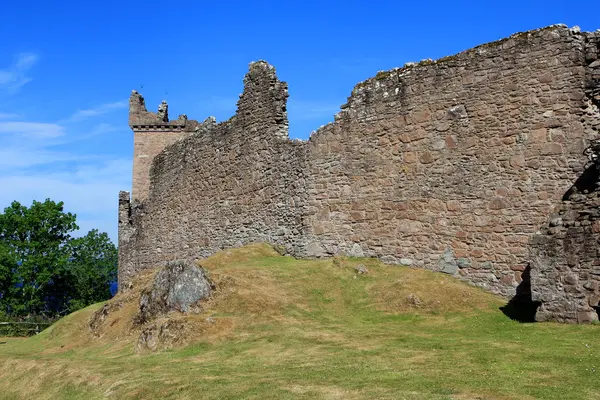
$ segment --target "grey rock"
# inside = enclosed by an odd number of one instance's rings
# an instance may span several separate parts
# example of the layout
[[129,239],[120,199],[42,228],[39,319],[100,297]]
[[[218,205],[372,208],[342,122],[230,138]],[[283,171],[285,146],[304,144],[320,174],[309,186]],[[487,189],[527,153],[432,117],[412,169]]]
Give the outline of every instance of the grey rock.
[[357,243],[354,243],[351,248],[347,253],[349,256],[354,257],[364,257],[364,253],[361,246]]
[[320,244],[316,242],[314,242],[309,244],[306,248],[306,255],[309,257],[314,257],[318,258],[327,256],[328,254],[324,247]]
[[484,269],[488,269],[486,270],[492,269],[493,265],[490,261],[486,261],[481,263],[481,268]]
[[466,109],[464,105],[458,105],[449,109],[448,114],[448,116],[452,119],[460,119],[467,118],[468,114]]
[[414,294],[410,294],[407,298],[408,302],[413,305],[415,306],[419,306],[422,302],[421,300],[418,296]]
[[561,217],[559,216],[552,216],[549,222],[550,227],[554,227],[562,225],[563,222]]
[[396,257],[390,255],[386,255],[386,256],[379,257],[381,261],[386,264],[397,264],[397,260]]
[[362,264],[359,265],[355,267],[355,271],[360,275],[364,274],[368,274],[369,272],[369,270]]
[[444,251],[444,252],[438,261],[438,271],[454,275],[458,272],[458,264],[455,258],[453,251],[449,248]]
[[167,263],[156,275],[152,286],[148,289],[144,290],[140,299],[140,309],[135,321],[142,324],[154,319],[158,315],[165,314],[170,311],[178,311],[186,313],[192,311],[199,301],[209,298],[212,292],[214,287],[203,268],[194,265],[185,261],[173,261]]
[[413,259],[409,258],[400,258],[399,263],[402,265],[408,266],[412,266],[415,263]]

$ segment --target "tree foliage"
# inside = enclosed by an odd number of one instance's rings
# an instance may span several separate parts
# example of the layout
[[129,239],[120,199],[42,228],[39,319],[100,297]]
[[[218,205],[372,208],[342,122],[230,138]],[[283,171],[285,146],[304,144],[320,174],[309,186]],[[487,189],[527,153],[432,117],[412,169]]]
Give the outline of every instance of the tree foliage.
[[93,230],[83,237],[74,238],[70,235],[78,229],[75,214],[63,212],[63,202],[56,203],[48,199],[43,202],[34,201],[31,207],[26,207],[15,201],[0,214],[0,310],[14,317],[37,316],[55,317],[88,305],[92,303],[110,298],[110,282],[115,280],[117,264],[117,251],[106,234]]

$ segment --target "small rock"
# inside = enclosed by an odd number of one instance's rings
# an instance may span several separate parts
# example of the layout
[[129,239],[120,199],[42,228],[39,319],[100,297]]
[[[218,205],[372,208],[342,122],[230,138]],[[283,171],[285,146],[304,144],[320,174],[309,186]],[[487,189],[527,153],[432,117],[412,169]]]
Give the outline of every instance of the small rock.
[[550,219],[549,224],[552,227],[561,226],[563,222],[561,217],[559,216],[554,216]]
[[394,256],[388,255],[384,256],[379,258],[383,263],[388,264],[397,264],[397,260]]
[[414,264],[414,260],[409,258],[401,258],[399,261],[401,265],[410,266],[412,266]]
[[328,254],[324,247],[320,244],[316,242],[314,242],[309,244],[306,248],[306,255],[309,257],[313,257],[318,258],[327,256]]
[[458,264],[451,249],[447,248],[442,255],[438,260],[438,270],[445,273],[452,274],[456,274],[458,271]]
[[364,257],[364,253],[361,247],[358,243],[354,243],[350,250],[349,250],[347,254],[352,257]]
[[466,109],[464,105],[458,105],[449,109],[448,114],[448,116],[452,119],[460,119],[467,118],[468,114]]
[[364,274],[368,274],[369,272],[369,270],[362,264],[359,265],[355,267],[355,270],[359,275]]
[[422,303],[422,302],[419,297],[413,294],[410,294],[407,298],[408,302],[413,305],[418,306]]

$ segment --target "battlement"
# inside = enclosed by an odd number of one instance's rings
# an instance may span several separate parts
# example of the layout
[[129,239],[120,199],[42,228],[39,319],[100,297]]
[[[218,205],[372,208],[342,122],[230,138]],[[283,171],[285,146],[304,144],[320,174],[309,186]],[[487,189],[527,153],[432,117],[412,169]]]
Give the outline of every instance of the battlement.
[[154,131],[162,130],[167,131],[171,130],[176,131],[186,130],[187,131],[194,131],[198,125],[198,121],[189,120],[185,114],[180,114],[176,120],[169,120],[168,113],[168,105],[166,101],[161,102],[156,113],[147,111],[144,98],[141,94],[133,90],[130,96],[129,105],[129,126],[135,131],[139,130]]

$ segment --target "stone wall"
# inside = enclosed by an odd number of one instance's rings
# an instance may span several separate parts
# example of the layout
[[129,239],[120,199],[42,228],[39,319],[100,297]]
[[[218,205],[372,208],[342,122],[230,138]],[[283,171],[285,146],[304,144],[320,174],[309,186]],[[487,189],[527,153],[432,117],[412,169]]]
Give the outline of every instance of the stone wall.
[[264,62],[253,63],[245,79],[245,89],[239,100],[237,114],[225,123],[215,124],[175,142],[155,158],[150,173],[150,190],[147,199],[141,203],[121,202],[120,237],[119,281],[121,286],[139,270],[167,260],[208,256],[221,249],[258,241],[287,244],[291,250],[303,233],[302,211],[306,200],[304,185],[304,168],[305,146],[302,142],[289,140],[287,136],[287,85],[277,79],[274,68]]
[[152,162],[148,198],[141,203],[121,201],[120,236],[120,287],[136,272],[171,259],[202,257],[227,247],[259,240],[284,245],[294,255],[318,257],[340,253],[380,257],[389,263],[402,263],[457,274],[476,284],[507,296],[512,294],[528,261],[527,244],[532,234],[546,223],[549,214],[584,167],[583,149],[596,128],[590,108],[589,80],[589,35],[559,25],[521,34],[436,61],[425,61],[382,73],[356,86],[334,122],[315,132],[307,143],[287,139],[286,84],[278,80],[272,67],[262,61],[251,65],[235,117],[187,136],[164,149]]
[[[600,210],[600,193],[595,189],[584,193],[572,192],[565,200],[562,206],[551,219],[549,225],[531,239],[531,274],[532,300],[540,303],[536,316],[536,321],[581,322],[598,321],[597,309],[600,298]],[[597,171],[594,175],[597,182]],[[596,165],[591,168],[596,171]]]
[[307,225],[329,254],[356,248],[359,253],[401,263],[458,273],[481,286],[506,295],[512,294],[528,261],[527,244],[529,237],[545,223],[552,208],[582,169],[585,159],[581,157],[586,135],[581,118],[585,101],[584,36],[564,28],[554,28],[525,33],[434,62],[424,62],[412,67],[385,72],[357,86],[337,121],[318,132],[309,141],[309,168],[311,201]]
[[[531,239],[530,253],[531,267],[531,300],[539,303],[536,320],[580,323],[598,321],[600,296],[600,142],[595,140],[586,152],[590,160],[589,165],[565,194],[558,210],[550,217],[549,224]],[[600,31],[593,34],[587,34],[586,53],[587,72],[586,87],[587,102],[584,108],[585,128],[596,134],[600,131],[600,61]]]

